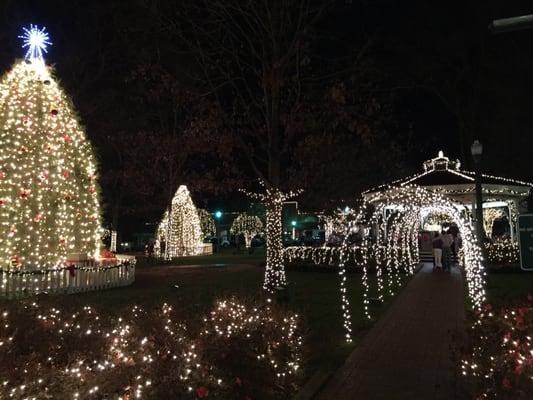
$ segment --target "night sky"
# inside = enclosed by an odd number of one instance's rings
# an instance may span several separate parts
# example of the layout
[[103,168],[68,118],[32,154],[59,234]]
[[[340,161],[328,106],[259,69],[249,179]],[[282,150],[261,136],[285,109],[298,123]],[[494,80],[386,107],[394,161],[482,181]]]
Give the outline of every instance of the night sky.
[[[533,118],[533,30],[493,35],[487,28],[492,19],[533,13],[533,5],[527,1],[430,1],[354,0],[333,2],[317,26],[317,47],[324,64],[351,56],[365,43],[371,43],[367,52],[373,95],[385,98],[390,105],[387,126],[388,134],[402,146],[404,167],[402,173],[417,172],[423,160],[434,157],[441,148],[449,157],[463,158],[463,165],[471,167],[468,151],[472,139],[479,138],[484,144],[484,167],[486,171],[506,176],[532,180]],[[15,59],[23,56],[18,37],[22,27],[32,23],[46,26],[54,43],[46,57],[48,64],[55,64],[58,76],[74,103],[92,141],[96,144],[101,160],[101,175],[114,166],[106,158],[106,139],[112,123],[126,131],[136,129],[140,112],[122,106],[123,100],[137,96],[151,88],[131,84],[126,78],[142,59],[162,58],[178,70],[184,59],[178,52],[161,52],[153,23],[144,18],[143,5],[150,1],[50,1],[0,0],[0,69],[5,72]],[[232,208],[224,199],[232,198],[230,194],[219,195],[209,194],[203,203],[210,207],[221,206]],[[240,206],[241,200],[233,200],[233,208]],[[380,163],[381,156],[376,155],[375,162]],[[361,172],[354,170],[354,179]]]

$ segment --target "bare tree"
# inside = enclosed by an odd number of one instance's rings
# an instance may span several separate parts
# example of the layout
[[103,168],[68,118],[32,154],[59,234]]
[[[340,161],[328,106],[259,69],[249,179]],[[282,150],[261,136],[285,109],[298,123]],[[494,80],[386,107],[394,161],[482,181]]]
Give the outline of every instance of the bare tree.
[[282,259],[281,226],[281,204],[286,195],[287,188],[283,169],[290,154],[293,139],[292,124],[296,119],[301,106],[308,68],[311,37],[314,26],[323,13],[328,2],[308,0],[197,0],[180,2],[170,5],[166,2],[154,1],[148,3],[150,8],[160,19],[162,29],[177,39],[177,50],[185,50],[191,58],[191,69],[197,87],[203,90],[203,96],[214,99],[223,119],[225,130],[231,134],[254,173],[265,184],[265,193],[262,197],[267,207],[267,263],[264,287],[268,289],[286,284]]

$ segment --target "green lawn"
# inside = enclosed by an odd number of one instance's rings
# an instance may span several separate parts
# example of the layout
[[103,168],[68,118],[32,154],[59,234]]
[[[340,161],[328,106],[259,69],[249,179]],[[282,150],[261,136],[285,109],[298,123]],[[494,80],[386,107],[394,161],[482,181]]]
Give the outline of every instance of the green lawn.
[[[166,302],[185,308],[189,313],[200,314],[207,310],[215,298],[230,295],[257,297],[262,295],[262,289],[264,253],[234,255],[228,252],[216,255],[184,258],[166,265],[155,266],[153,261],[140,260],[135,283],[128,287],[110,290],[65,296],[49,297],[45,301],[54,305],[68,303],[69,307],[77,307],[89,304],[101,310],[119,311],[134,304],[150,307],[154,307]],[[333,271],[312,271],[288,270],[288,279],[290,283],[288,308],[302,315],[305,330],[306,364],[305,375],[308,376],[318,369],[331,369],[341,364],[371,324],[364,316],[362,305],[362,288],[360,275],[356,273],[349,274],[347,286],[352,312],[354,343],[350,345],[345,344],[341,310],[338,275]],[[371,310],[376,317],[382,313],[390,302],[390,298],[382,305],[373,305]],[[375,276],[369,275],[369,283],[375,287]],[[204,267],[185,267],[184,265],[204,265]]]
[[533,272],[526,272],[517,268],[497,271],[489,271],[487,278],[487,298],[490,303],[497,308],[511,305],[522,300],[527,297],[528,294],[533,294]]

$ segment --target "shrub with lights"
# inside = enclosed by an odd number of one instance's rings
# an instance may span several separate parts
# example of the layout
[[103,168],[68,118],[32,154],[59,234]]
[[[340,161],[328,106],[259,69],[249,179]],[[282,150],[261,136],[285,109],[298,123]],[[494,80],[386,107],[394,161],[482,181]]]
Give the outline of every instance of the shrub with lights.
[[24,399],[39,398],[72,399],[194,399],[206,397],[219,399],[252,398],[287,398],[292,394],[299,369],[302,344],[298,316],[266,303],[243,302],[233,298],[217,300],[212,310],[203,318],[190,318],[167,304],[158,309],[148,311],[135,306],[120,316],[101,313],[90,307],[74,310],[53,308],[31,304],[13,304],[7,309],[0,309],[0,363],[2,370],[0,398]]
[[154,250],[156,255],[168,259],[175,257],[190,256],[202,254],[203,250],[202,239],[202,230],[199,216],[186,185],[180,185],[175,194],[172,200],[170,208],[165,213],[157,229]]
[[246,247],[250,247],[252,237],[259,233],[263,231],[263,224],[259,217],[253,215],[249,215],[244,212],[238,215],[234,220],[231,226],[230,231],[233,235],[239,234],[243,234],[245,239],[245,243]]
[[42,56],[49,42],[46,30],[32,26],[22,35],[28,50],[25,60],[19,61],[0,80],[0,224],[2,228],[0,239],[0,269],[5,270],[26,270],[30,271],[57,267],[73,256],[77,258],[98,255],[100,240],[100,210],[98,197],[97,168],[93,150],[79,122],[70,100],[56,80],[50,67],[45,64]]
[[488,304],[477,314],[477,318],[469,332],[469,344],[462,363],[462,372],[472,387],[475,399],[507,399],[511,400],[530,399],[533,392],[533,295],[529,295],[526,301],[519,306],[503,309],[496,311]]
[[519,246],[517,242],[511,239],[507,238],[508,239],[497,239],[492,242],[486,243],[487,253],[487,257],[489,262],[500,265],[518,265],[520,260],[519,257]]

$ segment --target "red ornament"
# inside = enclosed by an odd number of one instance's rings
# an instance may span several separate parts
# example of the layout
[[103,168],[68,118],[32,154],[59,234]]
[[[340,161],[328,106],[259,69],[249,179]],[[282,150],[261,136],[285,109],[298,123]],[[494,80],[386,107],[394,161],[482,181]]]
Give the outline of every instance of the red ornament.
[[15,267],[20,265],[20,257],[17,255],[15,255],[10,258],[11,266]]
[[62,174],[63,174],[64,178],[69,178],[70,174],[69,171],[65,170],[64,170]]
[[33,219],[34,222],[40,222],[42,219],[42,213],[41,215],[40,213],[36,215]]
[[209,391],[205,386],[204,388],[203,386],[196,389],[196,394],[198,398],[204,398],[208,396],[209,392]]
[[6,202],[4,200],[0,199],[0,207],[1,207],[5,206]]
[[4,171],[0,171],[0,179],[2,179],[6,177],[7,175]]
[[72,142],[72,138],[69,136],[71,135],[65,134],[63,138],[64,138],[65,142],[70,143]]
[[23,145],[24,146],[21,146],[20,150],[22,153],[26,153],[28,152],[28,148],[27,147]]
[[56,109],[52,109],[50,112],[50,113],[52,116],[56,116],[58,115],[58,111]]
[[21,119],[23,124],[27,124],[29,120],[29,117],[27,116],[23,116]]
[[70,193],[66,193],[64,194],[64,198],[66,201],[70,201],[72,199],[72,195]]
[[29,195],[29,192],[30,191],[22,189],[24,190],[21,190],[20,195],[19,193],[20,198],[25,200],[28,199]]
[[100,257],[106,259],[112,259],[116,258],[115,254],[108,250],[105,249],[100,252]]
[[92,185],[89,189],[90,194],[91,193],[95,193],[96,192],[96,188],[93,186]]
[[59,242],[60,245],[64,245],[66,242],[66,240],[64,239],[60,239]]

